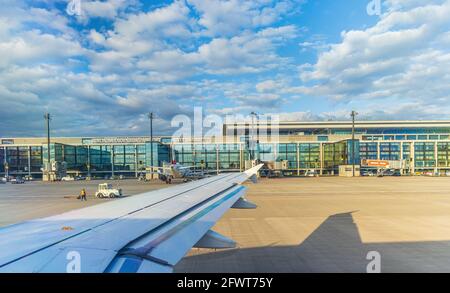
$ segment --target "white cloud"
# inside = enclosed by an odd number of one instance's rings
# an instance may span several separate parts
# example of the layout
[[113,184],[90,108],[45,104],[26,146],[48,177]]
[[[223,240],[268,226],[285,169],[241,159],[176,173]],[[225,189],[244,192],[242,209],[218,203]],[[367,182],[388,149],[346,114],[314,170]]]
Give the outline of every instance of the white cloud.
[[[63,135],[134,134],[138,134],[147,127],[141,112],[152,110],[159,113],[158,126],[162,129],[174,114],[184,113],[197,103],[205,106],[240,109],[244,112],[253,107],[272,110],[283,97],[275,92],[257,92],[251,73],[273,72],[290,62],[278,54],[277,49],[286,42],[299,37],[299,29],[293,25],[275,26],[276,21],[296,10],[298,1],[233,1],[245,5],[229,7],[230,11],[237,12],[233,17],[215,18],[213,8],[197,3],[203,10],[196,10],[197,6],[182,0],[176,0],[166,5],[142,11],[131,9],[138,3],[120,0],[98,1],[82,1],[82,17],[70,16],[60,9],[66,1],[60,0],[54,1],[42,0],[38,9],[31,2],[6,0],[6,5],[0,12],[0,101],[0,114],[5,122],[0,125],[0,132],[16,135],[38,135],[42,129],[42,113],[49,110],[55,117],[54,124],[55,134]],[[232,78],[247,75],[250,80],[224,81],[221,77]],[[109,25],[96,26],[92,18],[104,18],[98,22],[108,21]],[[233,28],[225,32],[226,25]]]
[[35,62],[39,60],[54,61],[73,56],[78,56],[83,55],[84,50],[77,42],[65,37],[59,37],[52,34],[45,34],[35,30],[23,33],[19,36],[12,36],[0,43],[0,56],[3,56],[0,60],[0,67],[4,68],[12,64],[26,64],[31,62]]
[[230,74],[253,73],[264,71],[282,65],[284,60],[275,53],[276,48],[281,39],[291,39],[297,36],[295,26],[285,26],[269,29],[265,29],[255,33],[249,33],[236,36],[232,38],[214,38],[210,42],[200,45],[196,52],[185,52],[179,49],[171,50],[169,49],[158,51],[146,57],[141,59],[138,63],[139,68],[163,72],[173,71],[175,73],[186,71],[194,75],[200,72],[205,73],[230,75]]
[[200,15],[199,24],[205,28],[204,34],[214,37],[221,37],[232,36],[238,34],[244,30],[269,25],[280,19],[284,15],[291,13],[299,8],[303,1],[298,1],[284,0],[280,1],[262,0],[231,0],[227,1],[219,0],[211,0],[207,1],[201,0],[189,0],[189,3],[193,5]]
[[104,35],[100,33],[93,29],[91,29],[89,34],[88,37],[90,40],[96,44],[102,45],[104,44],[106,39]]
[[261,82],[256,85],[256,88],[258,92],[266,92],[271,91],[278,88],[278,85],[276,81],[272,80],[267,80],[262,82]]
[[232,74],[246,72],[259,72],[280,66],[284,63],[284,59],[277,55],[275,51],[277,46],[277,42],[281,39],[290,39],[296,37],[296,28],[292,26],[285,27],[281,27],[262,30],[254,34],[245,34],[234,37],[230,39],[218,38],[214,39],[209,43],[201,46],[198,51],[201,57],[199,57],[207,63],[207,71],[213,73]]
[[[342,33],[342,42],[332,45],[330,49],[320,54],[318,60],[314,65],[304,68],[301,73],[301,78],[307,85],[289,90],[303,94],[329,97],[337,100],[350,102],[362,105],[361,101],[365,100],[366,105],[373,100],[378,109],[383,109],[383,113],[395,113],[402,117],[395,109],[399,108],[404,111],[413,105],[423,111],[431,106],[443,105],[450,102],[450,48],[447,43],[450,30],[450,1],[421,1],[420,6],[418,1],[389,1],[390,6],[389,12],[385,13],[376,25],[365,30],[355,30]],[[414,111],[409,111],[410,118],[414,119],[414,115],[422,116]],[[447,111],[447,106],[441,108],[442,112]]]
[[[177,0],[169,5],[144,13],[131,14],[126,19],[117,19],[115,25],[115,31],[111,33],[111,38],[128,39],[126,40],[135,39],[139,37],[143,38],[160,36],[169,37],[187,37],[189,34],[188,24],[189,26],[189,15],[190,11],[184,1]],[[178,30],[173,30],[174,26],[180,29]]]
[[96,17],[113,19],[118,15],[118,11],[123,8],[130,4],[125,0],[109,0],[107,1],[82,1],[82,13],[90,17]]
[[254,107],[252,108],[257,109],[263,109],[267,111],[268,109],[272,110],[275,109],[279,109],[283,99],[280,95],[272,93],[261,93],[263,94],[246,95],[238,99],[238,105]]

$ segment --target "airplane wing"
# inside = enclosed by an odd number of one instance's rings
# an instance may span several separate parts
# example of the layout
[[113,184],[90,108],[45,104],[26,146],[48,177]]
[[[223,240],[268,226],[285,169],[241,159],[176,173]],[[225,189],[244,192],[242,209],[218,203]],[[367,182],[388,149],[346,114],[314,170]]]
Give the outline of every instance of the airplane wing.
[[171,272],[175,264],[193,247],[226,248],[235,246],[234,242],[210,229],[229,208],[255,208],[256,206],[243,199],[247,187],[240,185],[249,178],[254,178],[261,165],[240,173],[228,173],[185,184],[146,193],[46,218],[33,220],[13,225],[0,229],[0,272],[79,272],[86,273],[109,272]]

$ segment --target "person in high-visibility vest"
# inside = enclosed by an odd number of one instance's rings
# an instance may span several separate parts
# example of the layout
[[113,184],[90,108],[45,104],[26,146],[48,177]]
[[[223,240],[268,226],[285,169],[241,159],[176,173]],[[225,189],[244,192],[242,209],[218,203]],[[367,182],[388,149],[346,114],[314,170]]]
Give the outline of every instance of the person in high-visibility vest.
[[86,190],[83,188],[80,193],[80,197],[81,201],[87,201],[86,194]]

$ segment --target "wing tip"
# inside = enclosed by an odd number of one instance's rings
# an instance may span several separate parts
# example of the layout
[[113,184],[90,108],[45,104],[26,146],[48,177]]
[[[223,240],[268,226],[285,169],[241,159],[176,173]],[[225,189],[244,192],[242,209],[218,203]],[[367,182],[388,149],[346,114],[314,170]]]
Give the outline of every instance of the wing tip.
[[257,173],[264,165],[265,164],[260,164],[256,166],[245,171],[243,172],[249,177],[250,177],[256,174],[257,174]]

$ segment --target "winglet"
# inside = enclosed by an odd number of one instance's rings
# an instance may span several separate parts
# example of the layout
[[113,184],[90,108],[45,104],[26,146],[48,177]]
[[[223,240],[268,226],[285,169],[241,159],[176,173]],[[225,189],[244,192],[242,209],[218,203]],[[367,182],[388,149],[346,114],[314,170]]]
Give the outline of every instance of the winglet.
[[245,171],[244,173],[250,178],[252,176],[257,174],[260,169],[264,166],[264,164],[260,164],[252,168]]
[[245,171],[244,173],[247,177],[247,179],[250,179],[253,183],[257,183],[257,175],[258,171],[262,168],[263,164],[260,164],[252,168]]

